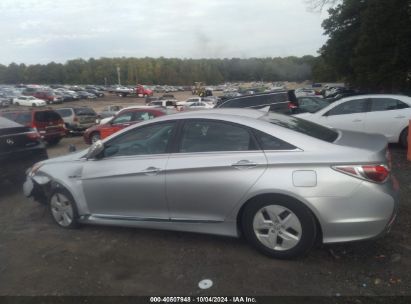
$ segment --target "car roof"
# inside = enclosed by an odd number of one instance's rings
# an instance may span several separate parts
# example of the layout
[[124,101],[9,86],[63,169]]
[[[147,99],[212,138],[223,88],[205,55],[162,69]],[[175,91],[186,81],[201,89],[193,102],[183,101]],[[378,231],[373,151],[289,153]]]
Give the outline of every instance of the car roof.
[[22,125],[15,122],[11,120],[4,117],[0,116],[0,128],[9,128],[22,127]]
[[172,117],[185,118],[212,118],[218,115],[220,119],[225,117],[228,118],[235,116],[238,117],[238,116],[257,119],[265,115],[267,113],[262,111],[246,108],[215,108],[211,109],[189,112],[185,112],[173,114]]

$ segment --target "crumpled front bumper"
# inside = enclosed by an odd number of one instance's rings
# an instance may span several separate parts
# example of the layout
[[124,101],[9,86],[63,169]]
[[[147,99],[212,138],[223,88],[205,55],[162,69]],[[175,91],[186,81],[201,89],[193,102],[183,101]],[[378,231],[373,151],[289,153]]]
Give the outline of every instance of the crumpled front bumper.
[[50,179],[46,176],[34,176],[26,175],[26,180],[23,185],[23,192],[26,197],[31,197],[36,201],[42,203],[46,203],[47,201],[47,192],[48,186],[50,183]]

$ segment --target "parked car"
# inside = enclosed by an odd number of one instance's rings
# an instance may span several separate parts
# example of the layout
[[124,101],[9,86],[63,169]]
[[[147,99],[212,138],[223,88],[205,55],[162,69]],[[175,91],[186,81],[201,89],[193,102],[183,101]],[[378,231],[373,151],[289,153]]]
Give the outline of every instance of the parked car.
[[329,105],[331,102],[327,99],[326,99],[319,97],[309,96],[306,96],[302,97],[298,97],[297,100],[297,107],[294,111],[294,113],[304,113],[308,112],[310,113],[314,113]]
[[156,106],[168,108],[177,108],[177,100],[170,100],[164,99],[166,100],[161,100],[153,101],[149,103],[149,106]]
[[43,100],[48,104],[54,104],[63,103],[63,98],[52,92],[48,91],[37,91],[32,94],[33,97]]
[[47,152],[45,146],[40,137],[39,133],[34,129],[17,123],[4,117],[0,117],[0,178],[9,180],[16,183],[23,183],[25,176],[25,171],[30,167],[37,162],[44,160],[48,158]]
[[66,128],[72,133],[81,132],[92,126],[96,123],[97,116],[96,112],[92,109],[88,107],[67,107],[56,109],[56,111],[60,114],[64,121]]
[[153,95],[153,91],[147,88],[142,85],[137,85],[135,89],[136,96],[139,97],[146,97],[151,96]]
[[104,107],[102,111],[99,113],[98,114],[99,119],[110,117],[111,117],[118,113],[123,107],[118,105],[110,105],[105,107]]
[[216,105],[216,108],[247,108],[260,109],[260,110],[276,112],[284,114],[291,114],[298,106],[296,97],[293,91],[274,91],[276,92],[262,93],[258,94],[241,96],[228,99]]
[[80,224],[99,224],[188,231],[237,237],[242,235],[261,252],[276,258],[291,258],[305,254],[314,244],[317,238],[327,243],[367,240],[383,235],[393,223],[398,207],[398,185],[391,174],[387,157],[387,142],[384,136],[334,130],[291,116],[240,109],[213,109],[165,116],[137,124],[92,145],[88,151],[82,151],[36,164],[29,172],[24,187],[24,194],[48,205],[53,220],[62,228],[73,228]]
[[4,112],[0,112],[0,116],[7,118],[27,127],[37,130],[41,138],[49,144],[52,145],[58,144],[63,137],[66,136],[67,130],[64,125],[64,122],[60,115],[54,110],[49,109],[47,110],[25,110],[27,111],[12,110]]
[[205,102],[187,102],[182,108],[182,110],[187,111],[200,110],[207,109],[211,109],[215,106],[210,104],[209,104]]
[[46,102],[44,100],[38,99],[32,96],[20,96],[18,97],[13,99],[13,104],[17,105],[18,106],[30,106],[35,107],[46,106]]
[[85,91],[96,96],[96,97],[100,97],[100,98],[105,96],[105,94],[101,91],[94,89],[86,89]]
[[0,107],[5,108],[3,107],[8,107],[11,103],[9,99],[7,98],[0,97]]
[[298,88],[300,89],[296,89],[295,92],[296,97],[311,96],[316,96],[317,94],[315,90],[314,89],[304,88]]
[[98,97],[94,94],[90,93],[86,91],[77,91],[76,93],[79,97],[81,99],[95,99]]
[[142,108],[140,107],[136,108],[132,107],[124,109],[116,115],[108,122],[104,124],[100,124],[89,128],[85,131],[83,136],[86,143],[90,144],[107,137],[133,124],[152,119],[161,116],[165,115],[164,111],[159,109],[151,108]]
[[309,113],[297,114],[298,117],[327,126],[340,129],[369,133],[375,133],[384,135],[390,143],[399,143],[405,147],[408,145],[408,127],[411,116],[411,97],[400,95],[376,94],[374,95],[363,95],[347,97],[333,103],[315,113]]

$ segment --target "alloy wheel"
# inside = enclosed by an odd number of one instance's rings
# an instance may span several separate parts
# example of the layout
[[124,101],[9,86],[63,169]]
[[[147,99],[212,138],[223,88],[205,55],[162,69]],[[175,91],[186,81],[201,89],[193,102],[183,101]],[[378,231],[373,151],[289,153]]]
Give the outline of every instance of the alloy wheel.
[[296,214],[289,209],[283,206],[273,204],[265,206],[256,212],[253,221],[253,227],[255,235],[262,244],[270,249],[281,251],[289,250],[295,247],[300,241],[302,233],[302,225]]

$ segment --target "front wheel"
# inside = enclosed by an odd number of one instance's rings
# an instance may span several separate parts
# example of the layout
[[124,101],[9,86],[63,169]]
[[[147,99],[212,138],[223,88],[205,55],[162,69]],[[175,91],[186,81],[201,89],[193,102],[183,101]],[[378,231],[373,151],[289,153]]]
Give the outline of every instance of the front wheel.
[[56,189],[51,195],[49,199],[49,207],[51,215],[55,223],[59,226],[63,228],[70,229],[76,228],[78,225],[78,214],[76,206],[73,198],[67,190],[63,189]]
[[316,225],[315,220],[311,212],[306,206],[299,202],[292,199],[274,196],[268,199],[266,198],[259,201],[253,201],[246,206],[242,217],[242,226],[244,235],[248,242],[261,252],[271,257],[282,259],[286,259],[295,258],[303,255],[313,247],[316,239]]
[[92,133],[92,134],[90,138],[92,144],[93,144],[99,140],[101,139],[100,133],[99,132],[96,132]]

